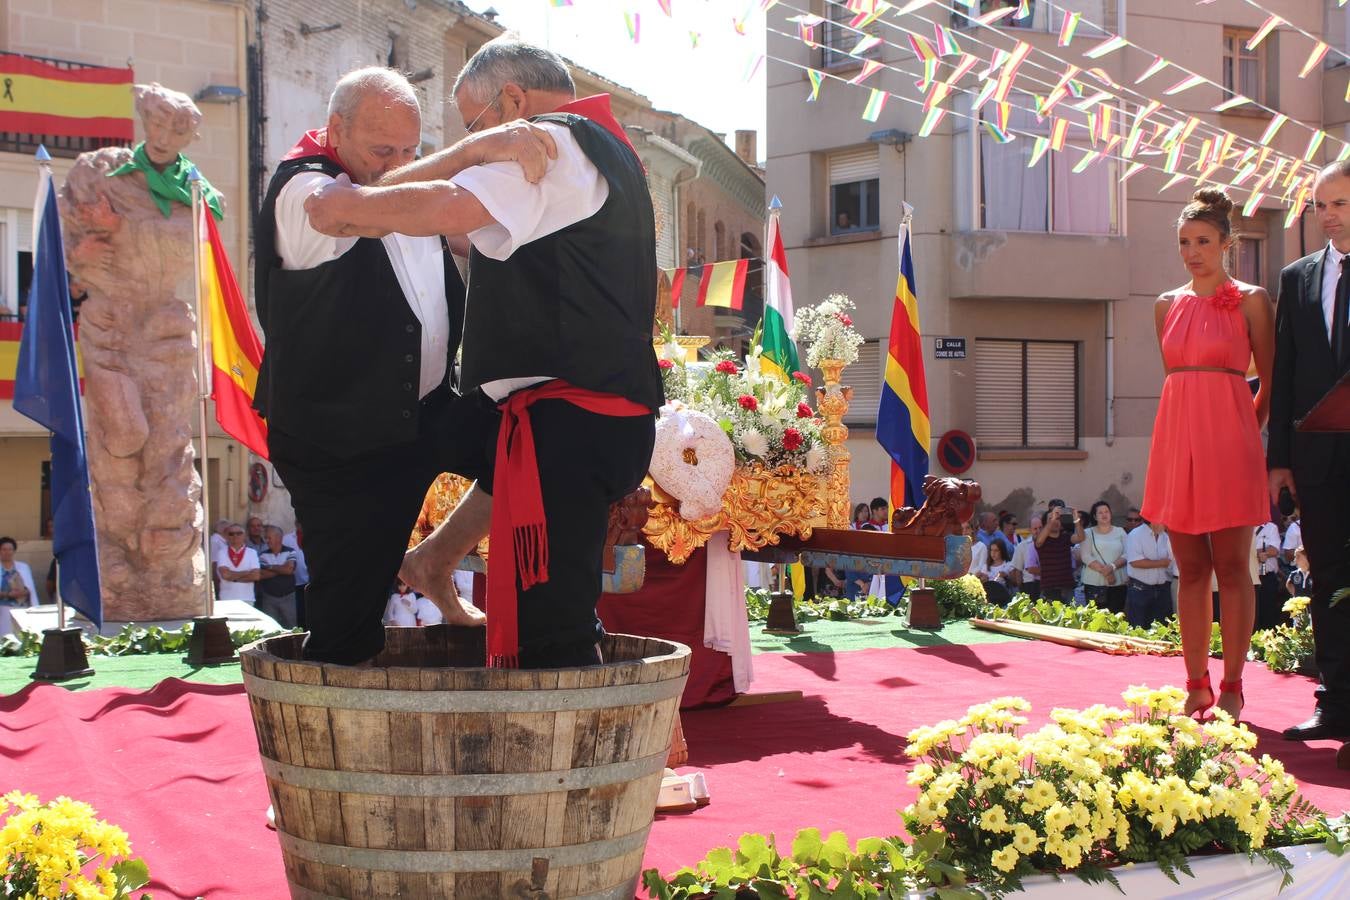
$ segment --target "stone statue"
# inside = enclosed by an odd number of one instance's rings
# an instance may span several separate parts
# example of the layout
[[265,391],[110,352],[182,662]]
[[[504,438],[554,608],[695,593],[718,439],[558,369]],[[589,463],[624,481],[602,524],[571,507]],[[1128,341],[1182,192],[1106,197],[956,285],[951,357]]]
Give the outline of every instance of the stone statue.
[[[198,393],[191,195],[186,177],[191,165],[182,152],[194,139],[202,115],[188,96],[154,84],[135,86],[136,105],[147,139],[135,148],[105,148],[79,156],[59,196],[71,279],[89,294],[80,311],[79,341],[84,367],[88,453],[100,557],[105,620],[142,622],[204,615],[206,564],[202,547],[201,481],[194,467],[193,437]],[[219,216],[220,196],[206,185],[204,193]]]

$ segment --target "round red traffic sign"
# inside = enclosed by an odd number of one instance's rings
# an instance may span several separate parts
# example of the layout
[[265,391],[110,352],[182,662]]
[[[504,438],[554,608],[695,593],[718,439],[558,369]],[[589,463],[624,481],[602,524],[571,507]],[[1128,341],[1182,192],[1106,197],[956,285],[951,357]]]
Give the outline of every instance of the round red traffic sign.
[[968,471],[975,461],[976,451],[975,441],[968,433],[958,430],[950,430],[940,438],[937,450],[937,459],[941,466],[950,474],[959,475]]

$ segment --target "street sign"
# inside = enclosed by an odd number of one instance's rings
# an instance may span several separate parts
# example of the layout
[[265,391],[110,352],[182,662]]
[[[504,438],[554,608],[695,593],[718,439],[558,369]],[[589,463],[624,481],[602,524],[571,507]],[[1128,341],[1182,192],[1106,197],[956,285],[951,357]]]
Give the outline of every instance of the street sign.
[[958,430],[951,430],[944,434],[939,441],[936,455],[939,462],[945,470],[954,475],[960,475],[969,470],[975,461],[976,453],[975,441],[968,433]]
[[936,338],[934,354],[936,359],[966,359],[966,338]]

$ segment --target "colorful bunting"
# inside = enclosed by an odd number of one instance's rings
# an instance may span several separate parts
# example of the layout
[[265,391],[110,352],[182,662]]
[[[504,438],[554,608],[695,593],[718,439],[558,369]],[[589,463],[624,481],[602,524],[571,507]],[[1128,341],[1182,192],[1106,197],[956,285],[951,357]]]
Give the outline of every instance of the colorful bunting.
[[872,88],[868,101],[862,113],[862,119],[872,122],[877,121],[889,97],[888,93],[880,89]]
[[882,43],[882,38],[870,35],[863,35],[850,52],[851,56],[859,57]]
[[1082,13],[1074,11],[1066,11],[1063,20],[1058,40],[1058,47],[1069,47],[1077,29],[1082,17]]
[[1050,146],[1050,138],[1043,136],[1037,136],[1033,149],[1028,162],[1028,168],[1032,168],[1044,157]]
[[1325,42],[1319,40],[1314,47],[1298,75],[1300,79],[1305,78],[1315,67],[1321,63],[1328,53],[1329,45]]
[[1275,116],[1267,127],[1258,142],[1264,146],[1269,144],[1279,130],[1288,120],[1288,116],[1282,113]]
[[1057,152],[1062,151],[1064,147],[1069,123],[1068,119],[1056,119],[1052,127],[1050,137],[1051,147]]
[[949,27],[935,22],[934,27],[936,48],[939,55],[943,57],[960,54],[962,51]]
[[1156,56],[1154,60],[1143,73],[1135,81],[1136,85],[1142,83],[1161,71],[1169,65],[1169,62],[1160,56]]
[[848,81],[851,84],[859,84],[884,66],[883,64],[875,60],[868,60],[864,62],[860,72]]
[[662,12],[668,17],[672,17],[671,0],[656,0],[657,3]]
[[1244,206],[1242,212],[1243,217],[1251,217],[1265,198],[1265,193],[1257,192],[1251,195]]
[[1301,188],[1294,202],[1291,206],[1285,218],[1284,227],[1286,229],[1290,228],[1299,217],[1303,211],[1309,192],[1309,188]]
[[1204,76],[1196,74],[1191,74],[1164,91],[1165,95],[1174,95],[1202,84],[1204,84],[1207,80]]
[[811,92],[807,102],[815,101],[818,97],[823,78],[823,74],[816,70],[808,68],[807,75],[811,85]]
[[1002,7],[983,14],[973,19],[981,25],[988,26],[1001,19],[1017,12],[1017,9],[1013,7]]
[[996,143],[1003,144],[1009,143],[1015,139],[1015,135],[1004,131],[995,123],[987,120],[982,123],[990,136]]
[[691,49],[697,49],[699,41],[701,36],[700,32],[694,31],[689,31],[689,35],[691,43]]
[[1147,167],[1147,164],[1135,162],[1130,165],[1122,175],[1119,181],[1123,184]]
[[1031,16],[1031,0],[1019,0],[1018,10],[1013,20],[1020,21],[1025,20]]
[[636,43],[640,43],[640,13],[624,11],[625,24],[630,40]]
[[1096,150],[1087,152],[1071,170],[1073,174],[1079,174],[1086,170],[1087,168],[1102,157],[1102,153]]
[[1119,36],[1113,36],[1108,38],[1089,50],[1084,52],[1084,56],[1091,59],[1098,59],[1116,51],[1128,45],[1129,42],[1123,37]]
[[945,83],[934,83],[931,91],[925,100],[923,107],[925,112],[929,112],[935,107],[945,100],[950,90],[950,86]]
[[1183,173],[1175,175],[1165,183],[1159,191],[1160,194],[1165,192],[1174,186],[1187,179],[1187,176]]
[[1253,50],[1276,28],[1280,25],[1286,23],[1284,19],[1277,15],[1271,14],[1258,30],[1247,42],[1245,46],[1247,50]]
[[944,107],[938,106],[934,106],[928,113],[918,132],[919,137],[929,137],[945,116],[947,111]]
[[938,55],[930,43],[923,37],[917,34],[909,33],[908,38],[909,42],[916,55],[925,60],[936,59]]
[[1251,102],[1247,97],[1240,95],[1235,96],[1213,107],[1211,111],[1218,112],[1223,112]]
[[969,73],[979,61],[978,57],[972,54],[963,54],[962,58],[956,65],[946,79],[946,83],[953,85],[965,75]]
[[743,78],[744,83],[752,81],[758,71],[764,60],[764,54],[758,54],[750,61]]
[[1320,147],[1326,137],[1326,133],[1319,129],[1314,132],[1309,141],[1303,159],[1306,162],[1311,162],[1314,155]]
[[1176,173],[1184,145],[1179,142],[1173,144],[1166,158],[1164,169],[1167,173],[1172,174]]

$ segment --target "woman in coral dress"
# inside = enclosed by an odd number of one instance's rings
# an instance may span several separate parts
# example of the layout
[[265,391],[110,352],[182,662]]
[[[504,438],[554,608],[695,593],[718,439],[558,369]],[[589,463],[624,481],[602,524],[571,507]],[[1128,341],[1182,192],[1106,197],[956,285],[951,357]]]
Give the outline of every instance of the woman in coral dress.
[[[1242,674],[1253,626],[1255,595],[1248,568],[1254,529],[1270,518],[1261,430],[1267,414],[1274,345],[1273,305],[1265,289],[1234,281],[1224,268],[1224,253],[1232,244],[1231,201],[1221,189],[1198,190],[1178,220],[1179,253],[1191,276],[1188,284],[1161,295],[1155,303],[1155,320],[1166,375],[1159,404],[1148,463],[1143,517],[1166,525],[1180,575],[1178,612],[1187,676],[1186,714],[1201,713],[1216,703],[1236,720],[1242,709]],[[1208,669],[1212,619],[1211,574],[1218,579],[1224,672],[1217,695],[1211,685]],[[1245,376],[1253,356],[1261,385],[1253,398]]]

